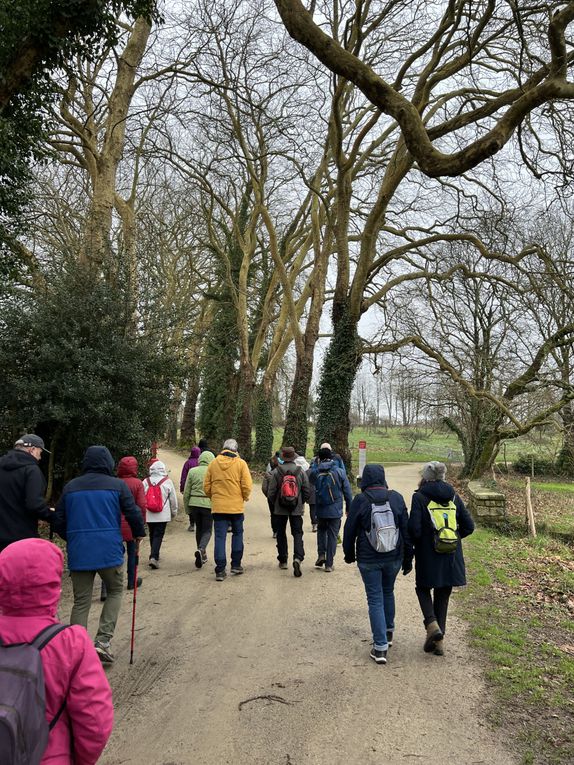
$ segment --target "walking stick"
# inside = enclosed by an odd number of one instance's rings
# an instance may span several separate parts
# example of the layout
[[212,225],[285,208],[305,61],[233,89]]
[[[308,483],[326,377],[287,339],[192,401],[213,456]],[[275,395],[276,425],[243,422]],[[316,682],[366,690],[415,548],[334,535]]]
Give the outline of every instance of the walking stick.
[[139,547],[140,541],[136,540],[136,546],[135,565],[134,576],[133,601],[132,614],[131,638],[130,657],[129,665],[133,665],[133,659],[135,639],[135,626],[136,604],[138,574],[139,554]]

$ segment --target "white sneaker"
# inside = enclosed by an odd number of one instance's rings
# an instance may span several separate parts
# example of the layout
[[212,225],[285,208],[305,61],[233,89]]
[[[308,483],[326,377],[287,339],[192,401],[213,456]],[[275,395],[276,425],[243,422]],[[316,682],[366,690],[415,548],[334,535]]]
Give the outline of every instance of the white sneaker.
[[159,564],[158,560],[154,558],[150,558],[149,560],[149,564],[150,568],[154,569],[158,569],[160,567]]

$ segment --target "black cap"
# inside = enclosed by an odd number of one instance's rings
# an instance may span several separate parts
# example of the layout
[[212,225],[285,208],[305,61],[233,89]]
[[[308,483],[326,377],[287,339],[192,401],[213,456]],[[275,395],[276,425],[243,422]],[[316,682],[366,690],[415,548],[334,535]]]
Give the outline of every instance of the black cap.
[[51,453],[45,448],[44,442],[42,438],[34,434],[24,434],[15,442],[14,446],[33,447],[40,448],[47,453]]

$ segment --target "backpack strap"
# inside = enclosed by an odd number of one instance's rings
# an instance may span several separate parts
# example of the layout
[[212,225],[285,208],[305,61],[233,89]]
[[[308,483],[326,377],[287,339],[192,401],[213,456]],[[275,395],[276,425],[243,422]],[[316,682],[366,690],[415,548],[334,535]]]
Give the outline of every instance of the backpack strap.
[[[53,624],[41,630],[30,644],[37,648],[39,652],[58,634],[67,628],[70,625],[58,624]],[[61,716],[66,705],[67,697],[67,692],[57,713],[48,726],[50,731],[54,728]]]

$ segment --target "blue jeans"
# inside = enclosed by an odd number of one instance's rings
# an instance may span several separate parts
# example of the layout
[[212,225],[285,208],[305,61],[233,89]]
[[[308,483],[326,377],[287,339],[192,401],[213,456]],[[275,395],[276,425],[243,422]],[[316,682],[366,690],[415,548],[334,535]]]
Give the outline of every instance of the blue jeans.
[[357,564],[365,587],[367,599],[369,615],[375,650],[388,650],[388,645],[386,632],[394,630],[395,607],[394,584],[402,563],[401,557],[397,557],[387,561],[365,565]]
[[212,514],[214,529],[214,547],[215,573],[219,573],[225,571],[227,563],[226,554],[226,544],[228,523],[232,525],[231,556],[231,567],[240,566],[243,554],[244,547],[243,540],[243,528],[244,514],[220,514],[216,513]]
[[318,556],[325,557],[325,562],[326,566],[332,566],[336,551],[337,545],[337,540],[341,524],[341,517],[337,518],[318,518],[317,542]]

